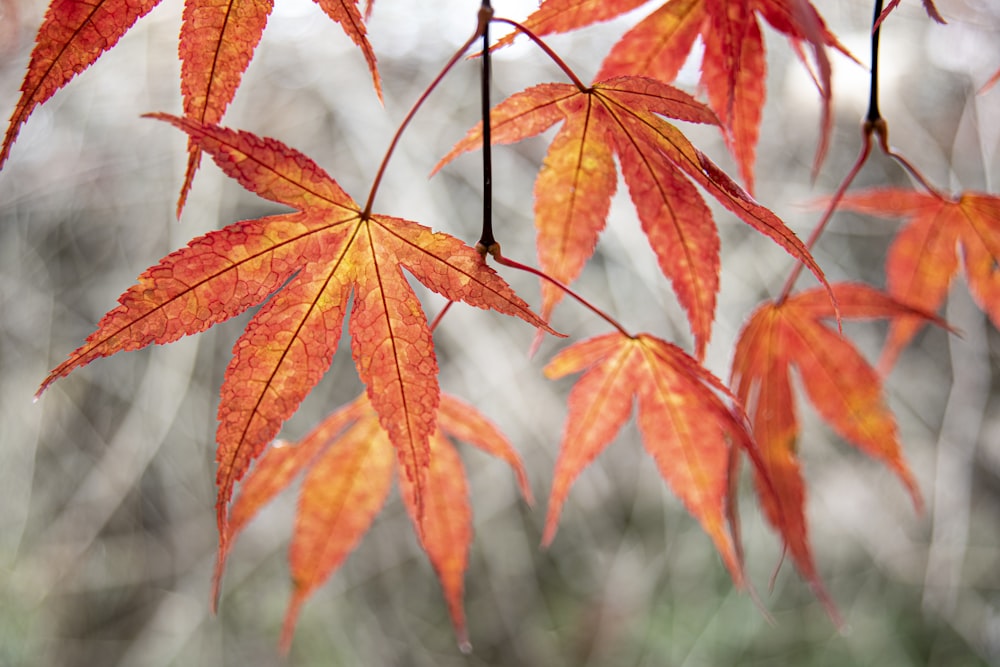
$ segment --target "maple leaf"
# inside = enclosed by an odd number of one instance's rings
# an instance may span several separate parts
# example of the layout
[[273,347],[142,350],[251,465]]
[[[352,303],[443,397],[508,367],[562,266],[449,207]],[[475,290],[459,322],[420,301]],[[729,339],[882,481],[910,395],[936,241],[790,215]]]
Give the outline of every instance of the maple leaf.
[[[897,473],[918,508],[922,505],[916,481],[902,457],[896,421],[882,398],[882,383],[876,372],[849,341],[823,323],[836,317],[826,293],[816,288],[790,296],[784,303],[766,302],[755,311],[739,335],[733,362],[731,383],[739,400],[747,410],[761,457],[763,475],[757,475],[757,486],[766,517],[781,535],[795,563],[832,614],[836,614],[816,569],[809,543],[805,512],[805,493],[798,455],[799,426],[792,387],[791,368],[796,367],[807,396],[821,417],[841,436]],[[834,283],[840,318],[896,318],[928,315],[900,303],[874,288],[854,283]]]
[[550,330],[472,248],[450,236],[407,220],[364,213],[336,182],[307,157],[274,140],[163,114],[152,115],[182,129],[231,177],[262,197],[296,208],[298,212],[236,223],[198,238],[146,271],[119,299],[121,305],[105,315],[92,335],[44,380],[39,394],[58,378],[98,358],[199,332],[270,298],[252,319],[235,345],[222,387],[217,438],[217,512],[221,540],[225,540],[226,507],[235,484],[329,367],[338,344],[348,298],[354,293],[349,327],[355,364],[379,419],[419,495],[429,460],[428,441],[434,431],[439,391],[431,334],[418,300],[401,271],[404,267],[427,287],[449,299],[523,318],[529,323]]
[[[830,105],[832,93],[830,64],[825,48],[832,47],[852,57],[827,28],[821,16],[808,0],[670,0],[638,23],[617,42],[603,62],[596,78],[600,80],[627,75],[643,75],[669,83],[675,79],[699,35],[704,40],[705,50],[702,66],[701,83],[707,92],[710,105],[726,129],[727,144],[735,157],[748,190],[753,191],[755,154],[765,96],[766,67],[764,43],[757,14],[791,41],[797,54],[812,74],[823,102],[820,145],[817,150],[815,169],[819,167],[825,155],[831,124]],[[602,2],[594,0],[546,0],[522,24],[537,35],[565,32],[610,19],[645,4],[649,0],[627,0],[620,2]],[[812,48],[815,73],[811,68],[801,46],[804,42]],[[504,45],[514,41],[515,32],[498,43]]]
[[[262,34],[274,0],[186,0],[179,40],[179,53],[181,60],[181,87],[185,116],[199,123],[218,123],[232,100]],[[0,168],[4,164],[20,129],[34,110],[114,46],[136,21],[159,4],[159,0],[52,0],[38,33],[21,90],[21,96],[11,117],[0,154]],[[369,66],[380,99],[381,87],[374,53],[367,39],[357,0],[315,0],[325,13],[341,25],[345,32],[361,49]],[[200,158],[198,147],[190,142],[188,167],[176,210],[180,214]]]
[[[490,112],[492,143],[511,143],[540,133],[562,120],[563,126],[553,140],[534,186],[538,256],[543,271],[561,282],[572,283],[592,254],[605,223],[617,184],[613,155],[617,157],[643,229],[656,255],[661,271],[668,277],[688,317],[695,340],[696,356],[702,357],[711,332],[719,283],[719,237],[710,211],[691,181],[698,184],[738,217],[779,244],[824,282],[823,274],[803,244],[775,214],[759,204],[661,115],[696,123],[718,123],[710,109],[672,86],[644,77],[614,77],[589,86],[556,83],[540,84],[507,98]],[[482,145],[482,124],[471,130],[435,167],[435,171],[458,155]],[[543,281],[541,315],[547,319],[564,292]]]
[[[904,217],[910,221],[900,230],[889,249],[886,262],[887,290],[897,300],[924,311],[935,312],[944,301],[952,279],[958,271],[960,254],[972,297],[996,326],[1000,327],[1000,217],[1000,198],[986,193],[966,192],[953,199],[945,199],[933,194],[901,189],[883,188],[846,195],[839,204],[839,208],[882,217]],[[927,320],[916,316],[903,316],[892,320],[882,359],[883,368],[891,368],[901,351],[924,325]]]
[[633,401],[637,399],[639,427],[645,449],[654,457],[660,473],[713,540],[736,583],[742,584],[743,574],[738,550],[726,525],[726,500],[730,489],[729,462],[732,447],[754,448],[742,418],[726,406],[718,394],[730,395],[723,384],[678,347],[645,333],[634,337],[613,333],[579,342],[560,352],[545,368],[546,377],[554,378],[585,371],[569,394],[569,406],[551,492],[542,544],[549,544],[554,537],[562,507],[574,480],[610,443],[631,414]]
[[[298,443],[272,447],[259,459],[243,482],[231,508],[227,539],[220,546],[215,579],[216,596],[228,547],[257,512],[306,469],[290,548],[289,565],[294,584],[281,642],[287,650],[301,606],[341,565],[366,532],[389,492],[393,469],[393,448],[367,397],[363,396],[334,412]],[[415,487],[405,474],[400,476],[402,497],[422,545],[438,575],[461,647],[468,647],[462,598],[472,532],[466,477],[460,459],[446,436],[464,441],[508,462],[516,473],[522,494],[530,505],[531,493],[520,457],[499,430],[472,407],[443,393],[438,412],[437,428],[430,439],[430,457],[427,472],[427,488],[420,508]]]

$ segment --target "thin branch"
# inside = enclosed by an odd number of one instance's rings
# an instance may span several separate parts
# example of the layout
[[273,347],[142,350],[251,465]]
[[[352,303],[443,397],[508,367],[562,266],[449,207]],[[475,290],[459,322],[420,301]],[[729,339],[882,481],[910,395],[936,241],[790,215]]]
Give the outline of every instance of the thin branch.
[[[885,143],[887,132],[886,124],[880,113],[878,105],[878,52],[880,29],[879,18],[882,13],[883,0],[875,0],[871,46],[872,60],[868,110],[862,126],[862,147],[854,164],[839,186],[806,243],[807,249],[811,252],[835,212],[840,201],[870,155],[872,146],[872,134],[878,134],[883,150],[887,150]],[[780,306],[787,299],[803,269],[803,263],[797,262],[787,278],[775,303]]]
[[504,18],[494,18],[493,22],[504,23],[510,25],[524,34],[528,37],[552,59],[581,91],[586,91],[590,88],[584,84],[571,69],[543,40],[526,27],[512,20]]
[[481,107],[483,134],[482,148],[483,166],[483,212],[481,233],[479,244],[487,248],[493,246],[496,242],[492,226],[492,175],[490,99],[491,67],[491,56],[489,48],[489,20],[493,15],[493,10],[490,4],[490,0],[483,0],[480,12],[480,21],[482,28],[482,42],[483,46],[481,62]]
[[554,285],[615,328],[625,336],[631,338],[636,337],[629,332],[616,320],[608,314],[591,303],[560,281],[539,270],[503,256],[499,244],[494,244],[486,250],[499,264],[529,273],[547,281]]
[[[855,178],[870,155],[872,143],[871,138],[872,130],[866,121],[862,129],[863,135],[863,142],[861,150],[852,168],[844,179],[831,199],[822,217],[806,242],[807,249],[811,251],[831,219],[846,191]],[[775,304],[780,306],[789,296],[804,266],[802,262],[797,262],[788,277]]]
[[878,123],[884,124],[878,105],[878,93],[879,41],[881,29],[880,18],[882,14],[883,0],[875,0],[873,29],[870,40],[872,58],[868,110],[866,116],[866,124],[874,125]]
[[885,134],[879,134],[879,144],[883,152],[888,156],[892,158],[898,163],[930,194],[941,200],[949,200],[949,197],[944,194],[929,183],[919,170],[900,154],[894,151],[887,143],[887,129]]
[[438,314],[430,324],[429,327],[430,331],[434,332],[446,314],[450,309],[455,302],[454,300],[449,300]]
[[874,133],[878,138],[878,144],[882,151],[898,163],[923,187],[931,194],[941,199],[945,199],[944,195],[931,185],[917,169],[904,157],[890,148],[888,141],[888,126],[880,112],[878,102],[879,41],[882,21],[886,12],[882,10],[883,0],[876,0],[875,4],[873,29],[871,37],[871,46],[872,58],[869,103],[865,121],[866,128],[869,134]]

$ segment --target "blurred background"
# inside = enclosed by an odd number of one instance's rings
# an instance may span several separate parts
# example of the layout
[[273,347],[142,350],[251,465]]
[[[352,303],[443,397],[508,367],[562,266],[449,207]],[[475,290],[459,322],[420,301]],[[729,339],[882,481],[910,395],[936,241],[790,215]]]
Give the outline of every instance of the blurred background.
[[[214,548],[214,429],[222,373],[249,313],[192,339],[98,361],[60,381],[33,405],[32,397],[45,374],[79,345],[141,271],[197,234],[282,210],[244,191],[205,160],[181,222],[173,214],[186,158],[182,133],[139,115],[151,111],[179,112],[177,41],[182,2],[170,0],[139,21],[118,46],[31,116],[0,178],[0,665],[56,666],[263,665],[880,665],[1000,666],[1000,337],[956,281],[944,313],[962,337],[927,329],[904,354],[885,387],[928,509],[918,516],[895,477],[832,435],[804,402],[801,453],[809,484],[808,509],[817,564],[846,622],[838,630],[788,562],[772,577],[781,553],[744,482],[742,511],[748,571],[774,622],[733,586],[709,540],[660,479],[632,424],[576,482],[551,549],[537,547],[571,379],[546,381],[540,368],[564,343],[547,339],[533,360],[526,354],[535,333],[522,323],[464,307],[453,308],[436,333],[443,389],[475,404],[501,427],[523,455],[539,504],[526,507],[506,466],[464,446],[477,532],[465,581],[472,655],[458,653],[438,584],[395,491],[356,551],[304,607],[290,656],[278,655],[277,642],[290,588],[285,557],[295,505],[294,488],[268,507],[240,538],[230,559],[219,616],[208,613]],[[360,53],[311,0],[280,0],[224,123],[284,141],[312,156],[357,200],[364,197],[393,130],[426,84],[474,27],[478,1],[377,2],[369,25],[386,92],[380,108]],[[936,0],[949,25],[931,24],[918,2],[903,2],[883,30],[881,105],[894,145],[942,189],[996,191],[1000,165],[1000,86],[978,96],[976,91],[1000,65],[1000,6],[986,0]],[[835,55],[835,123],[830,155],[814,184],[809,178],[818,127],[818,97],[786,41],[767,27],[768,89],[758,164],[757,196],[804,238],[819,215],[808,203],[833,191],[857,154],[868,85],[866,68]],[[481,208],[478,153],[465,156],[428,181],[429,169],[478,118],[478,66],[468,61],[457,67],[418,116],[392,162],[375,207],[475,242]],[[645,241],[628,197],[619,192],[599,250],[578,283],[579,290],[635,331],[648,330],[691,349],[686,322]],[[737,332],[756,304],[778,292],[792,261],[771,243],[717,208],[723,251],[722,291],[707,366],[726,379]],[[552,133],[495,151],[496,232],[508,256],[534,264],[531,188]],[[831,279],[850,277],[882,286],[885,251],[899,223],[839,214],[815,253]],[[45,3],[28,0],[0,2],[0,107],[12,111]],[[299,437],[362,389],[345,350],[281,435]],[[549,41],[583,79],[591,78],[613,42],[657,2],[619,20]],[[494,99],[563,75],[536,50],[522,43],[495,55]],[[843,44],[868,63],[869,2],[816,3]],[[552,324],[576,340],[608,328],[574,304],[565,301]],[[900,167],[875,154],[856,186],[909,184]],[[683,127],[695,143],[735,174],[716,129]],[[870,359],[876,359],[886,327],[868,322],[845,328]],[[496,0],[497,14],[521,19],[535,7],[531,0]],[[534,279],[503,273],[528,301],[538,303]],[[696,92],[697,52],[677,84]],[[432,316],[443,304],[432,295],[424,303]]]

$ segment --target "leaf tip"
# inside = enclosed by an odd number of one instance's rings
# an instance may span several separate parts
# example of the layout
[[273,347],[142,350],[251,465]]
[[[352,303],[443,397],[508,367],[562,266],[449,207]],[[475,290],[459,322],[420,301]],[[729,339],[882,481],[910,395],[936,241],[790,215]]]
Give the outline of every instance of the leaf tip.
[[[4,145],[0,149],[0,169],[2,169],[8,159],[13,142],[13,139],[5,140]],[[985,92],[985,87],[982,91]]]
[[157,120],[172,123],[179,119],[179,117],[163,112],[148,112],[140,115],[141,118]]
[[37,403],[45,392],[46,392],[53,382],[64,374],[57,373],[58,369],[51,372],[43,381],[35,393],[32,400],[33,403]]
[[540,548],[547,549],[551,546],[558,528],[558,521],[561,508],[561,501],[556,505],[550,504],[549,510],[540,544]]
[[183,183],[178,198],[176,206],[176,217],[180,221],[189,194],[193,185],[194,176],[200,164],[201,156],[201,149],[196,146],[193,139],[189,138],[188,143],[189,158]]
[[847,626],[836,605],[829,593],[818,577],[814,580],[810,581],[810,585],[825,611],[831,622],[837,628],[838,632],[844,632]]
[[[529,347],[527,355],[529,361],[534,359],[544,339],[545,331],[542,327],[536,328],[536,333]],[[548,319],[543,316],[544,319]]]
[[526,477],[518,473],[518,484],[522,497],[529,508],[533,508],[535,504],[534,495]]
[[543,550],[547,550],[549,549],[554,538],[555,528],[550,530],[548,526],[546,526],[543,535],[539,544],[539,548]]
[[288,606],[282,628],[281,636],[279,642],[279,649],[282,655],[286,656],[289,654],[296,624],[304,599],[302,589],[297,586],[295,590]]
[[900,467],[897,472],[904,486],[909,493],[915,511],[918,516],[922,516],[925,511],[925,504],[918,484],[910,469],[902,460]]
[[18,103],[8,125],[0,152],[0,169],[2,169],[6,162],[22,127],[26,122],[35,105],[28,105],[23,98]]
[[210,596],[210,610],[213,615],[217,615],[218,613],[221,595],[222,581],[229,548],[229,544],[228,540],[224,541],[220,539],[213,574]]

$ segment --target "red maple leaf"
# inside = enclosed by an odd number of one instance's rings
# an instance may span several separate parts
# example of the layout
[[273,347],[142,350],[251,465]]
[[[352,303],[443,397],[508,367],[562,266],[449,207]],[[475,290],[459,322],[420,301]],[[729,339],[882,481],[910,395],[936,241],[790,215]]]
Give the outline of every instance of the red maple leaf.
[[[882,397],[882,383],[877,373],[850,342],[825,323],[836,316],[829,299],[820,288],[793,295],[782,303],[766,302],[755,311],[739,335],[733,363],[731,385],[749,415],[763,465],[756,484],[766,516],[779,532],[796,565],[834,615],[833,607],[816,570],[809,543],[804,507],[805,491],[798,456],[799,427],[791,379],[792,366],[797,370],[807,396],[821,417],[842,437],[889,467],[900,477],[918,508],[922,505],[916,481],[903,459],[895,420]],[[841,318],[929,317],[866,285],[847,283],[833,284]]]
[[562,507],[574,480],[608,445],[631,415],[633,401],[638,402],[638,424],[645,449],[654,457],[660,473],[713,540],[736,583],[743,582],[742,562],[732,534],[726,527],[727,501],[732,483],[729,474],[733,446],[750,450],[754,448],[742,417],[726,406],[721,397],[730,394],[723,384],[678,347],[645,333],[632,337],[616,332],[579,342],[560,352],[544,369],[550,379],[584,371],[572,391],[549,502],[543,544],[552,542]]
[[[228,547],[259,510],[305,470],[288,560],[294,586],[285,621],[281,644],[287,651],[302,604],[341,565],[366,532],[387,497],[393,474],[393,448],[366,396],[362,396],[333,413],[299,442],[268,448],[245,479],[231,509],[227,539],[220,546],[214,585],[217,596]],[[469,648],[462,600],[472,529],[466,477],[460,459],[446,436],[464,441],[508,462],[516,473],[522,494],[530,505],[531,493],[520,457],[499,430],[471,406],[442,393],[436,429],[429,440],[430,451],[425,490],[419,502],[417,489],[404,473],[400,477],[402,496],[419,538],[439,578],[460,645]]]
[[[590,85],[553,83],[538,85],[509,97],[491,111],[491,135],[493,143],[510,143],[541,133],[558,122],[564,122],[550,147],[535,184],[535,214],[539,260],[543,271],[561,282],[572,283],[594,252],[599,234],[603,230],[617,182],[613,156],[617,156],[638,216],[663,273],[671,280],[681,306],[686,310],[694,337],[697,357],[702,357],[711,332],[719,283],[719,237],[710,212],[693,183],[697,183],[734,214],[779,244],[825,283],[822,272],[802,243],[774,213],[759,204],[661,116],[702,123],[716,123],[715,114],[686,93],[653,79],[638,77],[616,77]],[[470,131],[438,164],[435,171],[458,155],[482,145],[481,124]],[[547,318],[564,293],[546,281],[542,286],[542,317]]]
[[[764,43],[757,15],[790,40],[799,56],[812,73],[823,102],[820,143],[816,158],[817,169],[825,154],[830,129],[831,71],[826,48],[833,47],[848,55],[846,50],[828,29],[816,9],[806,0],[670,0],[628,31],[606,57],[596,78],[600,80],[626,75],[648,76],[664,82],[673,82],[687,58],[696,39],[701,36],[705,46],[701,82],[707,92],[710,105],[726,129],[727,142],[737,161],[748,190],[753,191],[755,154],[765,93],[766,69]],[[645,4],[649,0],[626,0],[618,2],[603,2],[595,0],[545,0],[536,11],[524,21],[524,26],[539,35],[565,32],[610,19]],[[811,68],[802,48],[803,43],[812,48],[815,71]],[[513,34],[500,41],[501,46],[514,40]]]
[[[883,188],[847,195],[839,203],[839,208],[884,217],[906,217],[910,222],[901,229],[890,247],[886,261],[887,291],[897,300],[924,311],[935,313],[943,302],[961,259],[972,296],[996,326],[1000,325],[1000,198],[986,193],[967,192],[953,199],[945,199],[933,194],[903,189]],[[890,368],[902,350],[926,323],[925,317],[903,316],[892,321],[882,359],[883,368]]]
[[[218,123],[232,100],[262,34],[274,0],[186,0],[180,33],[181,83],[185,116],[198,123]],[[20,129],[34,110],[114,46],[136,21],[159,4],[159,0],[52,0],[38,33],[21,90],[21,96],[13,113],[0,152],[0,168],[4,164]],[[346,33],[361,49],[368,63],[379,97],[381,90],[374,52],[368,42],[357,0],[315,0],[325,13],[340,24]],[[189,144],[189,162],[177,209],[179,216],[200,159],[199,148],[193,142]]]
[[431,333],[418,300],[401,269],[405,268],[432,291],[453,300],[519,317],[535,326],[547,327],[473,249],[452,237],[407,220],[364,213],[336,182],[307,157],[274,140],[158,113],[156,117],[178,126],[230,176],[258,195],[298,209],[293,213],[240,222],[198,238],[147,270],[119,300],[121,305],[105,315],[89,339],[45,379],[39,394],[56,379],[98,358],[203,331],[268,299],[235,345],[221,391],[218,433],[217,511],[221,540],[225,540],[226,507],[234,486],[329,367],[339,342],[347,302],[353,292],[350,330],[354,360],[374,408],[419,498],[422,494],[440,393]]

